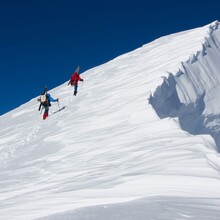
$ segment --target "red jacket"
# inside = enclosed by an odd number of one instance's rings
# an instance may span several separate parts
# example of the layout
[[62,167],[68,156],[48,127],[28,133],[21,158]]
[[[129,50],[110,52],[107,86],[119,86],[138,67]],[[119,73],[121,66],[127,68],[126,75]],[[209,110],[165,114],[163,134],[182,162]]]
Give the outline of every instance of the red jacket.
[[76,71],[72,76],[70,80],[70,84],[73,85],[77,85],[79,80],[82,81],[82,80],[78,73]]

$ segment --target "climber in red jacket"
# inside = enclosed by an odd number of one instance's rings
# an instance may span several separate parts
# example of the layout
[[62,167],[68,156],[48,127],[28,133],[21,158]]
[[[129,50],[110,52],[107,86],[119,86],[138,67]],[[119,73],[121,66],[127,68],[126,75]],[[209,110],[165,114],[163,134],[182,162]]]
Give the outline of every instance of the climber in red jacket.
[[79,72],[80,67],[78,67],[71,77],[71,78],[68,84],[69,86],[69,84],[74,87],[74,94],[76,97],[78,86],[78,81],[82,81],[84,80],[80,77]]

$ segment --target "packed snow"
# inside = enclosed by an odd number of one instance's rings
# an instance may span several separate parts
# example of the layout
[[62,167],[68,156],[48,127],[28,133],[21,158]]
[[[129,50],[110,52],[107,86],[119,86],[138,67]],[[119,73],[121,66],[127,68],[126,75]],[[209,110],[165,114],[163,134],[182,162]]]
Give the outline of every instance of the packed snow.
[[39,104],[36,97],[14,110],[0,117],[0,218],[10,220],[71,220],[139,220],[152,219],[156,220],[187,219],[215,220],[220,219],[220,142],[219,136],[220,126],[220,23],[216,21],[206,26],[162,37],[131,52],[120,56],[109,62],[82,73],[83,83],[79,82],[79,92],[75,98],[72,88],[65,83],[49,91],[52,97],[61,99],[59,105],[52,103],[49,118],[43,120],[38,108]]

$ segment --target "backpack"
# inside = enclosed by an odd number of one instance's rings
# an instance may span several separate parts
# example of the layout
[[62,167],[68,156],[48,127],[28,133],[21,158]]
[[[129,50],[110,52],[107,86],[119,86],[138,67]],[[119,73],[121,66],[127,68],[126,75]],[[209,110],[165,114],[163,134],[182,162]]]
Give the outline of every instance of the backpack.
[[72,76],[70,80],[70,82],[71,86],[76,85],[77,85],[77,84],[80,79],[79,75],[76,71]]
[[43,103],[47,101],[47,97],[46,94],[42,94],[40,98],[41,103]]
[[43,106],[51,106],[50,99],[49,98],[49,94],[45,93],[47,94],[42,94],[41,97],[41,102]]

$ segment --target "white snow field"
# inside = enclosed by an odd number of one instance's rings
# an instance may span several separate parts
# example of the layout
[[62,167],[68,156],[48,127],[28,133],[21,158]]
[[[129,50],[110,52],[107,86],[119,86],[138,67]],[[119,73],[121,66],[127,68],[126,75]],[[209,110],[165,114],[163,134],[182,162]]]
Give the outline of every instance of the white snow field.
[[220,127],[220,23],[216,21],[206,26],[162,37],[131,52],[120,56],[109,62],[82,73],[83,83],[79,82],[79,93],[74,98],[72,88],[67,86],[67,82],[49,91],[53,98],[60,97],[60,112],[57,103],[52,103],[49,119],[43,120],[38,110],[37,97],[10,112],[0,117],[0,219],[7,220],[126,220],[180,220],[184,219],[203,220],[220,220],[220,141],[219,137]]

